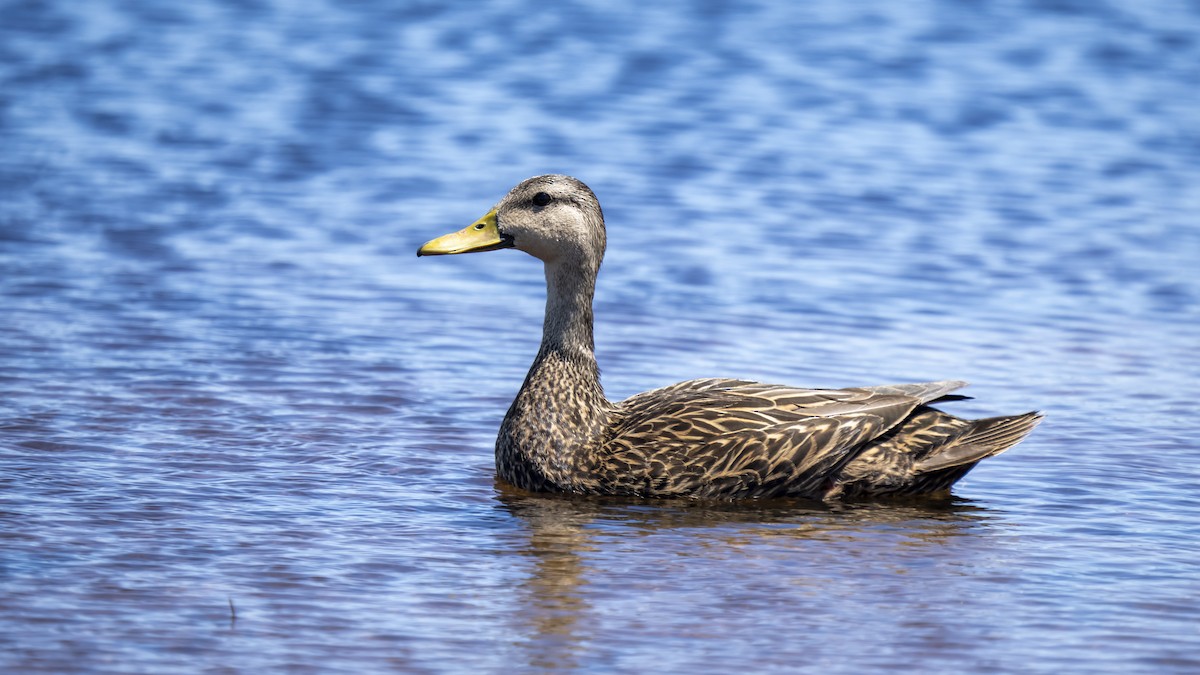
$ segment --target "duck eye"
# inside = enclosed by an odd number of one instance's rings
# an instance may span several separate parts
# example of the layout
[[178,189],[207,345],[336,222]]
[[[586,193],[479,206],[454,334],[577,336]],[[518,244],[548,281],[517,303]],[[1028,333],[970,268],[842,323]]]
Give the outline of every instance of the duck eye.
[[539,192],[533,197],[532,201],[534,205],[539,207],[543,207],[549,204],[551,200],[551,198],[547,193],[543,192]]

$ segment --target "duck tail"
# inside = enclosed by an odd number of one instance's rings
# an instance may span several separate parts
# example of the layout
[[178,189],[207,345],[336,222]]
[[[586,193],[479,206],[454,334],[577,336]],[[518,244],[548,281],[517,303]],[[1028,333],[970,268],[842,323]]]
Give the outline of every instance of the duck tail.
[[934,453],[916,462],[913,466],[914,474],[929,474],[952,469],[967,470],[983,459],[997,455],[1018,443],[1044,418],[1040,412],[1035,411],[1021,415],[988,418],[972,421],[967,429],[955,439]]

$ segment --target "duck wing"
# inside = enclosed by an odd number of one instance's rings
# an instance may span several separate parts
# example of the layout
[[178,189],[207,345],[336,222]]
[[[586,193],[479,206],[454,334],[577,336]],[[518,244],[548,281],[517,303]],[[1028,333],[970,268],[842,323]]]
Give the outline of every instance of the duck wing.
[[691,380],[634,396],[619,404],[596,451],[585,455],[585,473],[598,483],[587,490],[645,496],[678,496],[730,498],[786,496],[821,497],[844,466],[857,456],[863,446],[905,420],[919,405],[963,386],[961,381],[846,389],[807,389],[730,379]]

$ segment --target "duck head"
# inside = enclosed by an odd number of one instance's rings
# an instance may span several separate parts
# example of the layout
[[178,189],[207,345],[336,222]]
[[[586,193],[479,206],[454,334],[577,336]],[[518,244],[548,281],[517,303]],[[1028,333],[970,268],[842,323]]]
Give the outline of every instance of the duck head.
[[515,187],[486,214],[464,229],[429,241],[418,249],[417,256],[445,255],[513,248],[523,251],[551,265],[569,261],[597,270],[602,259],[606,240],[603,214],[594,193],[581,181],[565,175],[543,175],[527,179]]

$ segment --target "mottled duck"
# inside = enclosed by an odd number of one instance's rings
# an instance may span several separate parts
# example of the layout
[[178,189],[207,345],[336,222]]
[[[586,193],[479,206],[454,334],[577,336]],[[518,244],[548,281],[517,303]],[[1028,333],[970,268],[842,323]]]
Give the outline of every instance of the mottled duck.
[[418,257],[516,248],[544,261],[547,299],[541,347],[499,430],[495,451],[498,477],[526,491],[584,494],[727,499],[786,497],[832,500],[943,493],[981,460],[999,454],[1022,439],[1042,418],[1038,413],[974,420],[959,419],[929,406],[967,383],[951,381],[838,389],[805,389],[733,379],[697,379],[642,393],[615,404],[605,397],[594,352],[592,307],[595,284],[606,245],[605,225],[599,201],[585,184],[566,175],[542,175],[521,182],[484,216],[463,230],[434,239],[418,249]]

